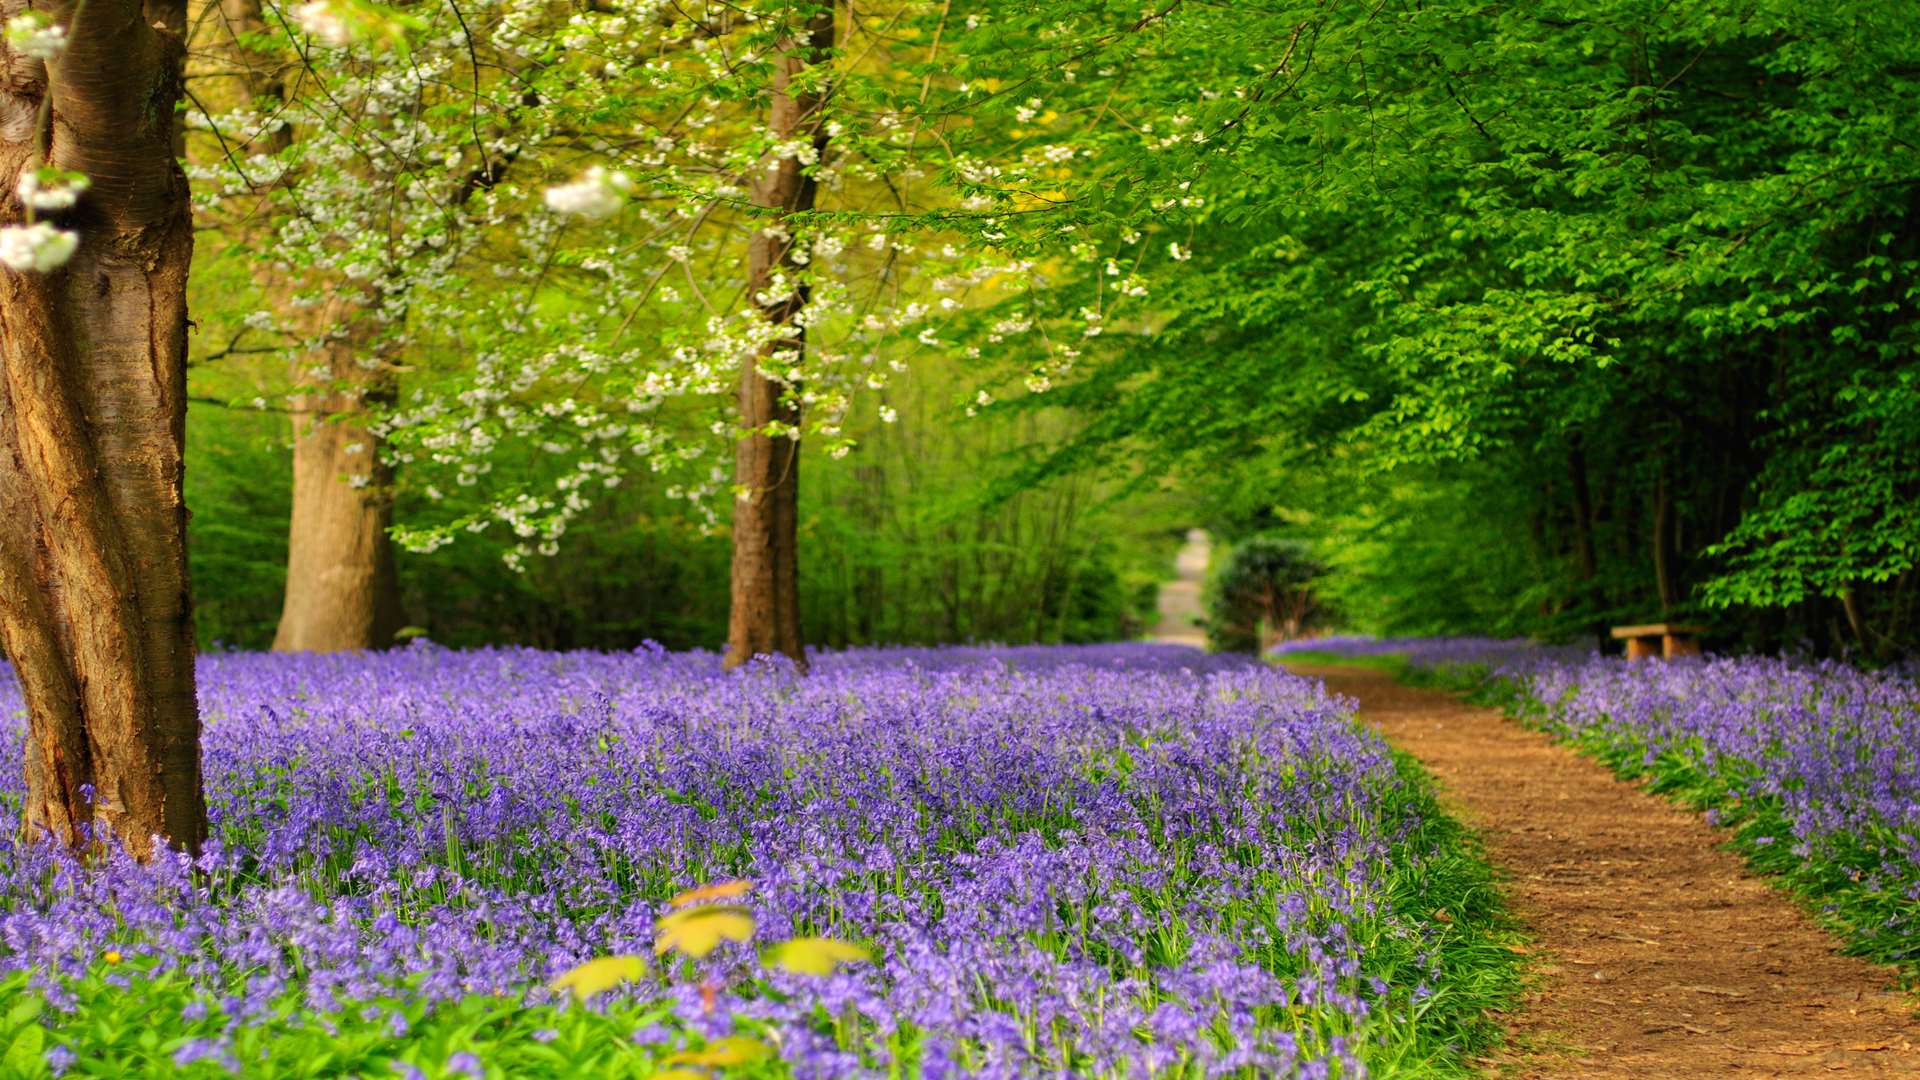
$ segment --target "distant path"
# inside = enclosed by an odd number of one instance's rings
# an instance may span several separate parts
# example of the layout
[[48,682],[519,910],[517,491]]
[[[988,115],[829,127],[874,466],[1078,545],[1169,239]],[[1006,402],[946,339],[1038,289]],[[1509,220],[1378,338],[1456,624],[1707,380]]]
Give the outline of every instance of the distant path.
[[1747,872],[1739,857],[1718,847],[1725,837],[1694,814],[1615,778],[1607,769],[1488,709],[1469,706],[1442,692],[1402,687],[1386,674],[1349,667],[1297,665],[1293,671],[1324,679],[1330,691],[1358,700],[1360,718],[1438,775],[1447,802],[1483,836],[1489,856],[1506,878],[1508,900],[1543,952],[1540,985],[1521,1014],[1507,1018],[1510,1044],[1488,1068],[1499,1076],[1607,1078],[1920,1077],[1920,1029],[1909,1001],[1886,990],[1893,972],[1836,953],[1837,939],[1814,925],[1786,895]]
[[1202,591],[1211,553],[1211,538],[1205,530],[1195,528],[1188,531],[1185,543],[1175,559],[1176,579],[1162,585],[1158,601],[1159,620],[1151,632],[1152,639],[1159,642],[1190,645],[1202,648],[1206,647],[1206,635],[1200,623],[1204,615]]

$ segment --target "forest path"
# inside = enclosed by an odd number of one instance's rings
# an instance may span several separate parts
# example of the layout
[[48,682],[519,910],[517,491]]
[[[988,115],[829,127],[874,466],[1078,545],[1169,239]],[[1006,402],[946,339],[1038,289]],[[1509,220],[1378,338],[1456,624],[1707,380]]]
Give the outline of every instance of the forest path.
[[1358,700],[1360,719],[1421,761],[1441,781],[1443,802],[1483,837],[1488,855],[1505,877],[1507,901],[1542,953],[1538,986],[1508,1024],[1508,1043],[1487,1065],[1490,1074],[1508,1077],[1920,1077],[1920,1030],[1910,1000],[1890,990],[1893,971],[1837,954],[1838,940],[1813,923],[1786,894],[1751,874],[1700,816],[1615,778],[1606,768],[1488,709],[1468,705],[1443,692],[1402,686],[1386,673],[1343,666],[1288,665],[1299,674],[1324,679],[1330,691]]
[[1202,596],[1205,578],[1211,557],[1211,538],[1205,530],[1194,528],[1187,531],[1185,543],[1175,559],[1176,578],[1162,585],[1158,600],[1159,619],[1150,632],[1152,640],[1164,643],[1183,644],[1205,649],[1207,642],[1203,626],[1204,610]]

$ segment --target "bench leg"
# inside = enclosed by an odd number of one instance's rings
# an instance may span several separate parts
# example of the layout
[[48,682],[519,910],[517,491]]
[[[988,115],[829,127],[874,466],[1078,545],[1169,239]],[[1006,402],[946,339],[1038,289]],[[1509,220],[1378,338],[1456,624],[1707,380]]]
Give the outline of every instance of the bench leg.
[[1669,659],[1686,656],[1696,656],[1701,654],[1701,648],[1697,639],[1691,636],[1679,635],[1666,635],[1663,639],[1663,657]]
[[1626,659],[1631,662],[1653,658],[1660,655],[1656,650],[1654,639],[1642,637],[1627,638],[1626,647]]

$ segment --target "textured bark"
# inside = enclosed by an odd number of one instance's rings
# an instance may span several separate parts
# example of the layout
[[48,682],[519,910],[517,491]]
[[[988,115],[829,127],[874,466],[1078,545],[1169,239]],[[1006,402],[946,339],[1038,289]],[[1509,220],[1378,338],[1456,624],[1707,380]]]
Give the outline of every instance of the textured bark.
[[[806,661],[800,630],[797,539],[799,440],[756,433],[741,439],[736,450],[735,479],[746,493],[734,504],[728,666],[740,664],[757,655],[783,653],[804,669]],[[828,139],[820,120],[821,100],[812,89],[795,89],[795,80],[810,67],[827,62],[834,39],[834,9],[828,4],[810,18],[804,39],[782,41],[774,74],[768,129],[780,141],[811,133],[815,149],[823,154]],[[764,293],[778,271],[796,272],[787,217],[813,209],[818,184],[794,157],[779,160],[755,185],[755,205],[774,211],[765,228],[755,232],[750,244],[749,293]],[[804,332],[797,331],[743,362],[738,389],[740,423],[750,429],[776,422],[797,430],[801,411],[784,386],[761,371],[761,361],[775,353],[804,351]],[[808,302],[804,289],[774,303],[760,306],[769,323],[789,325]]]
[[295,399],[293,410],[293,492],[287,577],[282,614],[273,646],[277,651],[332,651],[385,648],[403,624],[394,554],[388,530],[391,525],[391,468],[381,461],[382,444],[361,421],[367,408],[393,400],[393,372],[373,339],[377,328],[367,318],[354,319],[355,296],[348,292],[337,297],[322,310],[322,325],[338,328],[311,365],[325,370],[325,380],[307,375],[308,391]]
[[[0,48],[0,189],[13,193],[20,173],[40,162],[88,174],[93,184],[78,206],[59,217],[82,238],[68,265],[46,274],[0,270],[0,641],[19,672],[29,716],[23,829],[82,851],[115,838],[137,857],[150,857],[159,842],[193,850],[205,837],[206,821],[200,778],[182,475],[185,409],[186,283],[192,243],[188,189],[173,152],[184,50],[178,36],[185,5],[89,0],[41,8],[68,27],[68,49],[53,67]],[[3,217],[17,222],[24,210],[9,193]],[[0,20],[25,9],[20,0],[0,2]]]

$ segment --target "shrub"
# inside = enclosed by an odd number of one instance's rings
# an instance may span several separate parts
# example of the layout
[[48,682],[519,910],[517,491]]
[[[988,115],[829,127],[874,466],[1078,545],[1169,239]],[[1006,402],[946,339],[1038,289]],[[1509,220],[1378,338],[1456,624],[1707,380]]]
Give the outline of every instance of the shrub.
[[1300,637],[1318,626],[1326,613],[1313,587],[1326,571],[1305,542],[1275,537],[1255,537],[1236,544],[1215,579],[1210,599],[1208,631],[1215,648],[1225,651],[1253,652],[1261,648],[1263,635],[1284,640]]

